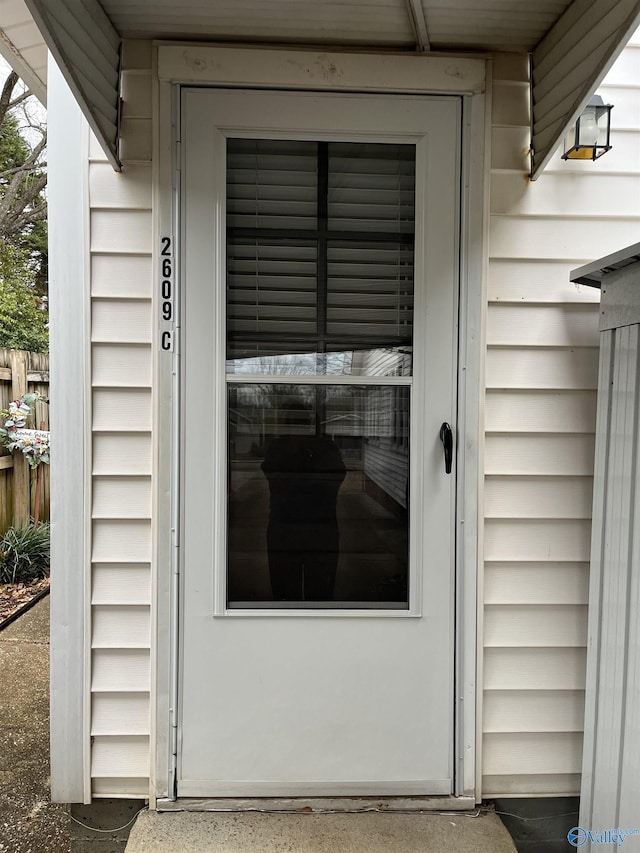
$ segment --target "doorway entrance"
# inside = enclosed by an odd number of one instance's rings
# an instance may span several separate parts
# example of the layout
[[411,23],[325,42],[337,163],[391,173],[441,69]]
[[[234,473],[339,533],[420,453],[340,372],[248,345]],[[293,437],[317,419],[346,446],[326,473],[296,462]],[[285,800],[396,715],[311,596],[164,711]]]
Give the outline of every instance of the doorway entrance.
[[178,797],[450,794],[453,790],[453,657],[455,477],[448,471],[448,424],[455,426],[460,168],[460,100],[455,98],[337,95],[184,89],[182,104],[182,290],[183,294],[182,455],[182,569]]

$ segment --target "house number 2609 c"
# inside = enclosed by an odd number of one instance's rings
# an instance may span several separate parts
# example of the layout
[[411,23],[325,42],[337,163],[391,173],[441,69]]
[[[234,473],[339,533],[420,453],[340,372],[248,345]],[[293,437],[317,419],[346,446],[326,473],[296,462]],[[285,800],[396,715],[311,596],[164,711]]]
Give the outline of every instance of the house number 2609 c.
[[[160,271],[160,309],[161,315],[160,348],[165,351],[173,351],[174,292],[174,274],[174,262],[171,237],[163,236],[160,240],[160,251],[159,255]],[[168,323],[170,327],[166,328]]]

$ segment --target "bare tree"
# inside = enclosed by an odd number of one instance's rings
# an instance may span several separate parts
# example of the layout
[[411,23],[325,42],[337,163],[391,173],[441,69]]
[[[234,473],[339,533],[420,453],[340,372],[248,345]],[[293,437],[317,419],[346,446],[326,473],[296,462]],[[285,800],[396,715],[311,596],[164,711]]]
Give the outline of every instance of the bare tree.
[[12,70],[5,80],[0,97],[0,134],[4,138],[0,153],[0,237],[11,241],[39,222],[45,221],[47,216],[46,199],[43,192],[47,181],[43,156],[46,149],[47,134],[46,126],[36,118],[28,108],[31,93],[26,89],[20,89],[18,75]]

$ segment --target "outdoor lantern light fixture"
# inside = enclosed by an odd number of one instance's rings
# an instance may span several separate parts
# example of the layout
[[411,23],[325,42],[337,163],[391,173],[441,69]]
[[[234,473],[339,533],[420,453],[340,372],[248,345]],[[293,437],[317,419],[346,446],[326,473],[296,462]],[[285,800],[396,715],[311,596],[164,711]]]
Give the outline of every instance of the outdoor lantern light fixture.
[[564,139],[564,152],[561,159],[595,160],[611,149],[610,140],[610,115],[613,105],[605,105],[600,96],[594,95]]

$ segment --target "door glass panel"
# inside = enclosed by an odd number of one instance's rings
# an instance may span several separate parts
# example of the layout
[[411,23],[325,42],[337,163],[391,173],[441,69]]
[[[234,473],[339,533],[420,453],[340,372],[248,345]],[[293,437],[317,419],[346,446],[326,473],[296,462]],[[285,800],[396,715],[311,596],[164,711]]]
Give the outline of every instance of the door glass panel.
[[377,351],[395,364],[393,375],[411,375],[413,311],[414,211],[415,151],[414,145],[305,142],[281,140],[227,139],[227,370],[231,373],[388,376],[385,359],[355,357],[357,353]]
[[228,469],[228,607],[290,607],[408,608],[409,386],[270,384],[243,383],[229,386]]
[[[227,607],[281,607],[408,608],[409,400],[412,375],[415,147],[411,145],[227,139],[227,302],[228,468],[229,489]],[[357,377],[379,378],[379,382],[357,385]],[[328,378],[318,384],[305,383],[305,377]],[[406,384],[389,384],[388,377],[403,377]],[[331,384],[331,376],[347,377],[339,384]]]

